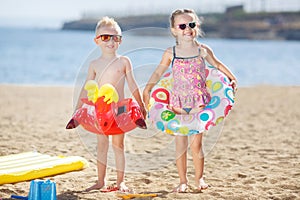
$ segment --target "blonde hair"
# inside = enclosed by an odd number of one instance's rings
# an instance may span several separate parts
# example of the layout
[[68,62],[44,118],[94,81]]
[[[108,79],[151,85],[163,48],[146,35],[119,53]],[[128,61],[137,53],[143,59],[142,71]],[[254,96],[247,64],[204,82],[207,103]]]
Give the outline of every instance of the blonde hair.
[[204,37],[202,36],[204,36],[204,32],[202,31],[201,26],[202,22],[197,15],[194,10],[190,9],[176,9],[178,10],[174,10],[170,16],[170,26],[171,28],[175,28],[175,17],[183,14],[190,14],[194,15],[195,21],[199,24],[199,28],[196,28],[197,37],[198,36]]
[[99,29],[103,27],[107,27],[110,26],[115,28],[117,32],[121,35],[121,29],[119,25],[114,19],[115,18],[111,18],[107,16],[104,17],[100,20],[98,22],[95,29],[95,34],[98,35]]

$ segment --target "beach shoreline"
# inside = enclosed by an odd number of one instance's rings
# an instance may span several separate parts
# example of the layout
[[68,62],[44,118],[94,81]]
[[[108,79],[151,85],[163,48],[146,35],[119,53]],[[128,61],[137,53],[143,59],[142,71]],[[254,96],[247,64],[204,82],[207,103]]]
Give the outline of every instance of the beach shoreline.
[[[300,93],[300,86],[281,86],[261,85],[259,86],[239,88],[236,98],[236,102],[225,123],[221,134],[216,144],[206,157],[205,164],[205,181],[212,187],[200,193],[190,192],[182,194],[171,193],[172,189],[178,184],[179,179],[174,161],[170,161],[168,165],[146,172],[137,172],[131,171],[125,174],[127,185],[140,193],[154,192],[159,194],[155,199],[276,199],[300,199],[300,187],[298,183],[300,179],[300,140],[299,136],[300,130],[300,108],[298,104]],[[0,156],[31,151],[36,151],[50,155],[81,156],[89,161],[90,166],[83,170],[58,175],[44,178],[57,182],[57,199],[110,199],[117,199],[116,193],[102,193],[98,191],[87,193],[81,192],[97,180],[96,163],[93,154],[85,148],[84,139],[79,136],[76,130],[66,130],[65,127],[73,111],[73,88],[68,86],[45,86],[0,84],[0,103],[1,107],[0,120]],[[27,196],[29,191],[29,181],[17,183],[0,185],[0,199],[9,199],[12,194]],[[144,149],[144,144],[132,144],[126,139],[126,152]],[[114,169],[109,167],[107,173],[107,180],[108,184],[114,183],[116,178]],[[193,169],[191,155],[188,159],[188,179],[193,183]],[[151,147],[159,149],[163,146],[163,142],[157,142]],[[143,163],[145,158],[141,157],[136,162]],[[150,161],[155,163],[155,156]],[[169,159],[172,159],[172,151]]]

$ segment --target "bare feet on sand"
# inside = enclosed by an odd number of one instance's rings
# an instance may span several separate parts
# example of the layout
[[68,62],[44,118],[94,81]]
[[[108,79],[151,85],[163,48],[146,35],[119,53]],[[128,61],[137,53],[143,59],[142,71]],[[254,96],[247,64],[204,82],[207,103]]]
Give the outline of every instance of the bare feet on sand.
[[110,192],[117,191],[127,193],[132,193],[133,191],[133,190],[128,188],[125,184],[126,183],[122,182],[118,185],[120,186],[113,186],[115,185],[109,186],[105,186],[104,182],[103,184],[102,184],[97,181],[98,182],[94,185],[90,187],[83,191],[85,192],[89,192],[93,190],[100,190],[100,192]]
[[182,183],[180,184],[172,190],[174,191],[172,192],[179,193],[183,193],[187,192],[188,188],[188,185],[186,183]]
[[95,184],[92,186],[84,190],[84,192],[89,192],[93,190],[99,190],[103,188],[105,184],[106,183],[101,183],[98,181],[97,180],[96,184]]
[[210,185],[206,184],[203,178],[204,177],[200,178],[199,183],[198,190],[204,190],[208,188],[209,186]]

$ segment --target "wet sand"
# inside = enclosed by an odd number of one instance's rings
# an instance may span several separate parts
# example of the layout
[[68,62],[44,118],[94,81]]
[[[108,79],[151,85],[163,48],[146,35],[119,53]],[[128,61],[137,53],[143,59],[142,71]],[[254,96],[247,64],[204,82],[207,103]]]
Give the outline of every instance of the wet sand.
[[[127,162],[126,185],[140,193],[157,193],[158,197],[152,199],[300,199],[300,170],[299,166],[300,160],[300,108],[298,104],[300,95],[300,87],[296,86],[283,87],[275,86],[258,86],[247,88],[240,88],[236,97],[236,104],[227,119],[220,135],[215,135],[214,141],[209,145],[206,151],[205,168],[205,179],[210,188],[199,193],[191,190],[183,194],[172,193],[172,189],[178,184],[178,176],[174,160],[173,137],[166,135],[154,134],[152,130],[144,131],[136,129],[127,136],[125,142]],[[97,179],[95,155],[95,137],[78,130],[65,130],[65,126],[72,114],[73,88],[68,87],[23,86],[1,84],[0,89],[0,103],[1,107],[0,118],[0,156],[35,150],[50,155],[81,156],[87,159],[90,165],[86,169],[45,178],[57,182],[57,199],[117,199],[116,193],[102,193],[96,190],[85,194],[83,190],[94,184]],[[0,185],[0,197],[8,200],[11,194],[27,196],[29,191],[29,181],[12,184]],[[116,179],[114,167],[108,167],[107,184],[113,184]],[[193,185],[193,167],[191,155],[188,156],[188,175],[191,185]],[[111,152],[109,158],[114,159]]]

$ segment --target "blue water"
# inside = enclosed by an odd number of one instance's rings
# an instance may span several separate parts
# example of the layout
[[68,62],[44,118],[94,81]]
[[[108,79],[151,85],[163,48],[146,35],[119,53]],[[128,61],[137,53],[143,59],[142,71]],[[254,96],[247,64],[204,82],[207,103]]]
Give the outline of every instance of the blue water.
[[[51,30],[28,29],[0,28],[0,83],[27,84],[50,85],[74,85],[81,76],[83,77],[88,65],[89,60],[95,58],[99,53],[93,41],[94,34],[90,32]],[[300,49],[300,42],[294,41],[265,41],[216,39],[202,39],[201,42],[208,44],[214,51],[217,56],[222,62],[226,64],[237,77],[240,86],[250,86],[262,84],[283,85],[300,85],[300,59],[299,55]],[[145,82],[160,60],[163,49],[174,44],[173,38],[165,36],[166,37],[141,36],[135,35],[130,32],[125,32],[120,49],[120,53],[130,57],[134,67],[134,73],[139,82]]]

